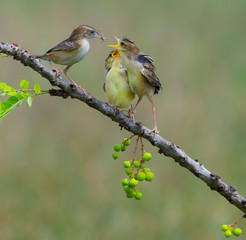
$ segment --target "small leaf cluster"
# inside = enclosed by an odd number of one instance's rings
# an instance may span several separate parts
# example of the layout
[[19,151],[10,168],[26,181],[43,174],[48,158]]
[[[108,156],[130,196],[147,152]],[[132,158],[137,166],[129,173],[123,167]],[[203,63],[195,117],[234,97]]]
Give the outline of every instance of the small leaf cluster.
[[223,231],[226,238],[228,238],[232,236],[232,235],[236,236],[240,236],[242,233],[242,232],[241,228],[235,227],[237,228],[234,228],[234,224],[227,225],[225,224],[221,226],[221,230]]
[[29,89],[29,82],[26,80],[22,80],[20,83],[20,89],[17,90],[15,89],[3,82],[0,82],[0,98],[7,96],[8,96],[7,100],[3,101],[0,102],[0,121],[1,121],[3,117],[4,117],[10,113],[17,107],[21,106],[24,100],[26,102],[28,107],[32,107],[33,98],[34,96],[46,93],[48,93],[48,91],[42,90],[38,84],[35,84],[34,89]]
[[[135,160],[135,156],[137,148],[137,143],[136,146],[133,154],[133,158],[128,161],[124,161],[123,164],[124,169],[125,167],[125,172],[128,178],[122,180],[122,185],[125,192],[127,198],[134,198],[138,200],[140,200],[143,196],[141,192],[136,188],[138,186],[139,182],[146,181],[152,182],[154,175],[150,170],[150,169],[146,167],[147,162],[151,160],[153,156],[149,153],[145,152],[142,145],[142,156],[140,160],[139,161]],[[118,159],[118,153],[121,151],[125,151],[127,146],[131,144],[129,137],[128,139],[123,140],[121,145],[118,145],[118,144],[114,146],[114,151],[115,151],[112,155],[113,159]],[[138,143],[139,138],[138,136],[137,142]],[[131,139],[134,135],[130,137]],[[142,139],[141,138],[141,142],[142,144]]]

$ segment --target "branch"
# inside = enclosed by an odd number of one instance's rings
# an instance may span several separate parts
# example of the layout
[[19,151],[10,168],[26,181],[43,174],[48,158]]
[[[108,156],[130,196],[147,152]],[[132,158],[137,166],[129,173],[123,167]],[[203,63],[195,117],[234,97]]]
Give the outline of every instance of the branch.
[[197,177],[207,184],[211,189],[216,191],[232,204],[245,213],[246,213],[246,199],[240,195],[238,193],[234,187],[227,184],[218,176],[212,173],[203,166],[198,160],[194,160],[190,157],[178,146],[173,143],[166,140],[159,135],[154,136],[154,133],[148,128],[141,123],[136,121],[131,121],[128,116],[127,116],[120,111],[112,107],[107,103],[101,101],[88,93],[84,93],[79,89],[74,86],[60,76],[56,76],[56,73],[48,69],[37,59],[32,56],[26,51],[16,44],[10,44],[2,42],[0,45],[0,53],[4,53],[13,56],[14,59],[20,61],[25,66],[29,66],[49,81],[51,85],[59,87],[71,97],[81,100],[90,107],[99,111],[104,115],[110,118],[114,121],[118,123],[128,131],[136,135],[143,137],[159,149],[159,153],[172,158],[176,162],[191,172]]

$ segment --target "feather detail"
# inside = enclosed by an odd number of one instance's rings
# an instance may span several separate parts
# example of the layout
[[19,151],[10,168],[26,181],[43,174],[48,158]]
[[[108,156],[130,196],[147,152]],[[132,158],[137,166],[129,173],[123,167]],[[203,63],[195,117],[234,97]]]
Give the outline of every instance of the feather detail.
[[53,52],[62,51],[70,51],[78,49],[82,46],[81,45],[75,41],[70,39],[66,39],[47,51],[46,54]]
[[140,53],[137,58],[138,62],[140,62],[143,67],[142,66],[141,72],[142,74],[149,82],[155,89],[154,93],[157,94],[162,88],[161,84],[159,80],[154,71],[155,70],[154,61],[151,57],[151,56],[141,53]]

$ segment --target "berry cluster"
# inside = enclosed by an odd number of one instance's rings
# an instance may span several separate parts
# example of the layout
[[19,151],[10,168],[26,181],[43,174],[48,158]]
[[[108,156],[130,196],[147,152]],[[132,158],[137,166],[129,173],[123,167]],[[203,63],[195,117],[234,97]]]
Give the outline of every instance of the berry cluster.
[[[146,168],[146,163],[152,159],[152,155],[149,153],[145,152],[143,143],[142,142],[142,138],[138,136],[136,141],[136,145],[133,154],[133,158],[129,161],[124,161],[122,166],[126,169],[125,172],[127,174],[128,178],[122,180],[123,191],[124,190],[125,191],[127,198],[133,198],[133,197],[138,200],[140,200],[143,196],[141,192],[136,188],[138,185],[139,181],[147,181],[152,182],[154,175],[150,170],[149,168]],[[122,152],[126,150],[126,147],[130,145],[131,143],[130,139],[134,136],[134,135],[129,138],[123,140],[121,145],[115,145],[114,147],[114,151],[115,151],[112,155],[113,159],[118,159],[118,152],[122,151]],[[141,146],[142,155],[141,159],[139,161],[135,160],[135,157],[138,145],[139,140],[139,138],[141,143],[142,147]]]
[[233,229],[234,224],[226,225],[225,224],[221,226],[221,230],[223,231],[226,238],[228,238],[232,236],[232,234],[236,236],[240,236],[242,234],[242,230],[239,228],[238,227],[234,228]]

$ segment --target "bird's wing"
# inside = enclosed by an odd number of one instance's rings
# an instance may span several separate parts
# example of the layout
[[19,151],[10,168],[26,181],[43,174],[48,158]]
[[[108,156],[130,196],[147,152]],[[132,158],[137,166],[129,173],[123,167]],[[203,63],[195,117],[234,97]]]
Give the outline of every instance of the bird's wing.
[[143,54],[139,54],[138,59],[142,66],[141,72],[143,76],[147,79],[152,86],[155,87],[155,93],[158,93],[159,90],[162,89],[161,83],[160,82],[154,71],[155,69],[154,62],[152,58],[148,55]]
[[60,51],[70,51],[78,49],[80,47],[80,43],[79,45],[76,41],[69,39],[67,39],[63,41],[47,51],[46,54],[47,54],[51,52]]

